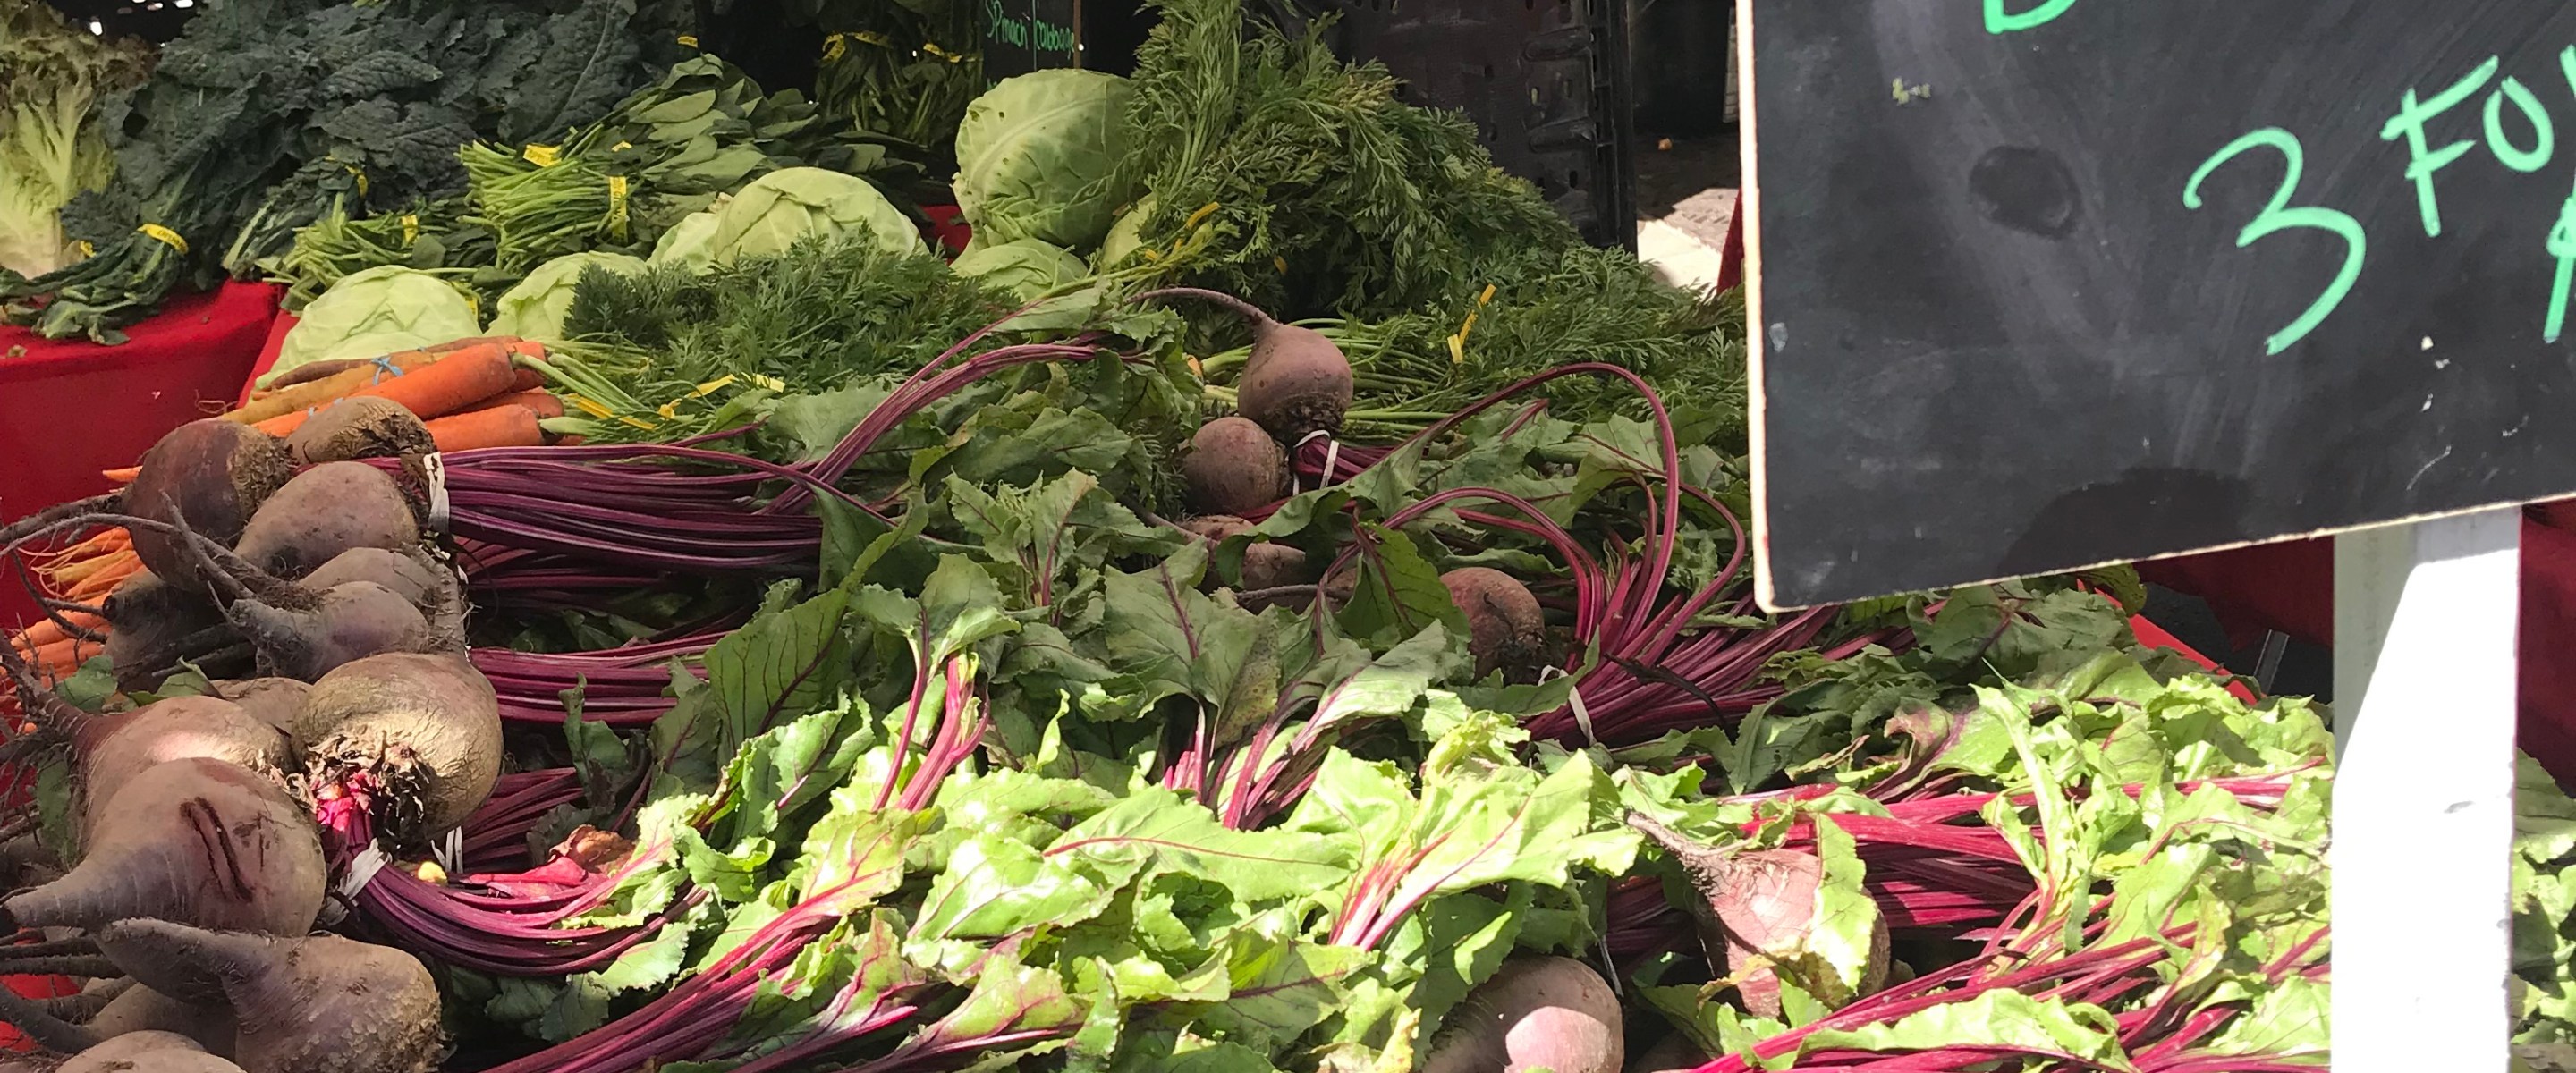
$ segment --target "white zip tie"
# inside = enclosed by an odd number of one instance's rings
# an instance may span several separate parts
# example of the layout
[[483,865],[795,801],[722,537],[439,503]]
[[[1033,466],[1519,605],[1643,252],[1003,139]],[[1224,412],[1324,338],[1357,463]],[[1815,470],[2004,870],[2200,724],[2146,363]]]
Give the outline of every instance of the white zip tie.
[[452,506],[446,479],[443,455],[434,452],[423,456],[422,471],[427,485],[429,524],[434,531],[445,532],[449,527]]
[[1338,452],[1338,442],[1331,440],[1329,432],[1323,429],[1314,429],[1299,438],[1289,451],[1289,469],[1291,477],[1291,496],[1303,493],[1302,478],[1297,469],[1295,461],[1304,444],[1318,437],[1326,437],[1331,450],[1319,488],[1331,482],[1331,462]]
[[[1599,746],[1599,742],[1586,706],[1577,687],[1569,686],[1568,705],[1586,740],[1588,745]],[[1556,677],[1572,677],[1559,666],[1551,665],[1542,669],[1537,682],[1543,684]]]
[[338,888],[343,899],[354,902],[359,892],[371,882],[375,874],[392,863],[392,858],[379,847],[372,843],[353,858]]
[[450,830],[433,848],[434,859],[442,870],[450,876],[463,875],[464,867],[462,831],[461,825]]

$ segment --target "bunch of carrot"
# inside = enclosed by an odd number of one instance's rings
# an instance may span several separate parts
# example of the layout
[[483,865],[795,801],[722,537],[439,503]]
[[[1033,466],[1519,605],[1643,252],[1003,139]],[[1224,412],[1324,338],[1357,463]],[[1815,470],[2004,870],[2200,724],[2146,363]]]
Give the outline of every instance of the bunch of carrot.
[[[441,452],[481,448],[545,446],[550,440],[542,422],[565,415],[564,403],[541,387],[545,379],[530,366],[546,359],[543,345],[507,336],[470,339],[370,359],[310,364],[224,417],[284,438],[322,408],[344,397],[373,396],[393,401],[421,417]],[[99,532],[75,544],[30,557],[29,566],[45,594],[61,603],[93,609],[121,583],[143,570],[124,529]],[[87,610],[62,610],[18,633],[7,642],[41,674],[65,678],[103,650],[104,621]],[[118,484],[130,483],[137,471],[129,467],[105,473]]]

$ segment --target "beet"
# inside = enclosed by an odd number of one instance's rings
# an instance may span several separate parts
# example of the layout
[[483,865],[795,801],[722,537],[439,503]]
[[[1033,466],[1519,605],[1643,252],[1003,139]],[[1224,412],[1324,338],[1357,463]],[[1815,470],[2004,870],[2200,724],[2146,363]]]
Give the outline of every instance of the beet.
[[1284,443],[1294,443],[1312,431],[1338,432],[1355,396],[1353,373],[1346,356],[1328,337],[1311,329],[1279,322],[1264,311],[1234,296],[1196,288],[1168,288],[1138,296],[1138,300],[1166,297],[1186,297],[1216,303],[1241,317],[1253,333],[1253,345],[1236,385],[1238,410]]
[[426,968],[409,953],[329,935],[284,938],[196,928],[163,920],[134,919],[104,927],[96,937],[102,950],[147,986],[181,995],[211,980],[238,1019],[235,1053],[242,1068],[256,1073],[432,1073],[443,1046],[438,991]]
[[1229,416],[1210,421],[1199,428],[1181,465],[1185,494],[1192,508],[1206,514],[1233,515],[1251,511],[1279,500],[1288,488],[1287,455],[1262,427],[1243,417]]
[[305,465],[383,457],[388,458],[433,453],[437,446],[422,420],[401,405],[380,397],[355,395],[331,403],[295,429],[284,441],[295,461]]
[[96,929],[114,921],[143,916],[195,920],[221,927],[292,934],[309,930],[324,901],[326,878],[318,827],[273,781],[222,760],[192,757],[155,766],[118,787],[92,812],[83,859],[61,879],[15,895],[0,904],[20,927]]
[[297,716],[294,736],[306,748],[306,770],[330,786],[361,780],[375,804],[377,829],[399,844],[439,835],[460,823],[488,797],[498,777],[503,752],[498,702],[493,685],[461,654],[389,654],[355,660],[320,677]]
[[1445,573],[1440,579],[1470,625],[1470,651],[1475,657],[1477,675],[1536,667],[1545,648],[1545,621],[1535,597],[1517,580],[1497,570],[1483,567],[1467,567]]
[[259,653],[263,672],[313,682],[336,668],[356,660],[385,653],[421,651],[430,648],[430,626],[415,604],[387,587],[370,581],[351,581],[318,593],[308,607],[282,607],[247,599],[235,602],[227,611],[237,630]]
[[1623,1016],[1619,1000],[1599,974],[1580,961],[1559,957],[1534,957],[1509,960],[1493,978],[1475,989],[1447,1018],[1418,1068],[1423,1073],[1521,1073],[1543,1069],[1559,1073],[1620,1073],[1625,1060]]
[[1249,545],[1245,549],[1239,572],[1241,588],[1245,590],[1265,590],[1311,584],[1315,578],[1308,557],[1302,550],[1288,545],[1264,542]]
[[117,792],[153,768],[172,761],[200,757],[221,760],[258,773],[273,773],[296,764],[293,742],[283,730],[262,721],[231,702],[216,697],[190,696],[166,699],[138,709],[107,715],[91,715],[65,705],[57,709],[72,724],[54,729],[69,735],[77,762],[85,819]]
[[1207,514],[1177,523],[1177,527],[1194,536],[1211,541],[1220,541],[1256,527],[1252,523],[1240,517],[1227,514]]
[[[205,1067],[189,1064],[186,1059],[209,1057],[195,1040],[177,1033],[145,1030],[103,1037],[103,1041],[82,1051],[64,1063],[57,1073],[140,1073],[145,1070],[191,1070]],[[229,1068],[228,1062],[215,1068]]]
[[214,683],[218,693],[238,706],[246,713],[290,735],[296,711],[301,707],[311,684],[296,679],[272,676],[242,680],[229,680]]
[[[127,513],[166,524],[181,524],[225,545],[239,538],[259,507],[295,474],[285,443],[248,425],[219,419],[206,419],[187,423],[164,436],[142,455],[137,475],[122,495]],[[150,571],[175,581],[194,584],[196,565],[181,534],[137,527],[130,530],[136,554]]]
[[[1812,854],[1790,850],[1754,850],[1731,852],[1703,846],[1647,817],[1631,813],[1628,821],[1679,862],[1700,896],[1687,907],[1698,924],[1703,945],[1712,963],[1719,964],[1734,978],[1747,1010],[1763,1017],[1780,1016],[1780,981],[1767,961],[1801,953],[1815,924],[1818,892],[1824,883],[1823,861]],[[1857,990],[1864,995],[1884,987],[1890,959],[1890,935],[1883,915],[1874,920],[1869,967]]]
[[211,630],[219,643],[225,619],[208,599],[168,583],[147,570],[122,582],[101,605],[110,628],[105,648],[122,690],[147,690],[155,687],[182,657],[190,656],[207,641]]
[[369,547],[348,549],[303,578],[306,587],[318,590],[357,580],[378,583],[404,597],[421,611],[430,629],[430,642],[423,650],[443,650],[463,647],[465,602],[462,584],[454,570],[438,563],[422,548],[395,550]]
[[114,1039],[128,1033],[151,1031],[173,1033],[190,1039],[211,1054],[230,1058],[235,1049],[235,1024],[230,1012],[221,1005],[219,993],[210,1002],[190,1003],[137,983],[108,1001],[105,1007],[85,1024],[102,1039]]
[[235,551],[254,566],[288,578],[299,578],[352,548],[410,549],[420,544],[422,536],[413,508],[391,476],[364,462],[331,462],[306,470],[270,496],[244,529]]

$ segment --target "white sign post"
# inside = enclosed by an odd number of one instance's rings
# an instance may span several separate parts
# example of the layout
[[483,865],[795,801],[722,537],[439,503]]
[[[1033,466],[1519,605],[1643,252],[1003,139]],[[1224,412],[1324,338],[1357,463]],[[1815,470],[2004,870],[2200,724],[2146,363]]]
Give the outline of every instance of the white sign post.
[[2348,533],[2336,539],[2335,705],[2338,754],[2332,837],[2333,1062],[2339,1073],[2501,1073],[2508,1068],[2510,940],[2509,870],[2514,811],[2520,510],[2508,508]]

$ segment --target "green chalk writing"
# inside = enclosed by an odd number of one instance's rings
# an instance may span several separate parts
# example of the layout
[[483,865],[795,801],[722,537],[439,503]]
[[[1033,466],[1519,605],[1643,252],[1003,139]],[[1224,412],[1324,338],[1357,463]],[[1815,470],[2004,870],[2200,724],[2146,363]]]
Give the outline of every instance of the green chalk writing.
[[2005,7],[2009,0],[1984,0],[1986,26],[1991,34],[2001,34],[2029,30],[2048,23],[2063,15],[2074,6],[2076,0],[2046,0],[2037,7],[2018,13],[2008,12]]
[[2491,57],[2475,71],[2428,101],[2421,101],[2413,88],[2405,93],[2398,113],[2382,128],[2382,140],[2405,139],[2412,159],[2405,176],[2416,184],[2421,215],[2427,236],[2441,235],[2441,220],[2433,175],[2473,149],[2474,142],[2467,140],[2452,142],[2438,151],[2430,149],[2425,125],[2435,117],[2470,98],[2500,70],[2501,58]]
[[[2485,132],[2489,148],[2506,167],[2526,174],[2538,171],[2549,162],[2554,152],[2554,126],[2547,112],[2534,94],[2515,78],[2508,76],[2496,92],[2490,95],[2486,103],[2484,115]],[[2515,146],[2505,132],[2502,119],[2504,104],[2509,100],[2520,110],[2535,133],[2535,145],[2528,150]]]
[[2366,258],[2367,236],[2358,221],[2342,211],[2322,208],[2290,206],[2304,172],[2304,148],[2296,136],[2281,128],[2264,128],[2247,134],[2223,148],[2197,169],[2184,189],[2184,206],[2195,211],[2203,207],[2201,186],[2217,170],[2241,155],[2259,148],[2275,149],[2286,159],[2283,177],[2267,207],[2239,233],[2239,249],[2284,230],[2320,230],[2344,238],[2347,248],[2345,263],[2333,282],[2299,318],[2267,339],[2267,354],[2278,354],[2306,337],[2334,312],[2358,282]]

